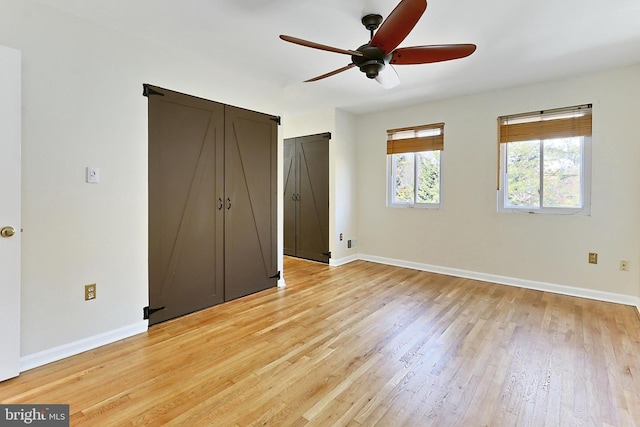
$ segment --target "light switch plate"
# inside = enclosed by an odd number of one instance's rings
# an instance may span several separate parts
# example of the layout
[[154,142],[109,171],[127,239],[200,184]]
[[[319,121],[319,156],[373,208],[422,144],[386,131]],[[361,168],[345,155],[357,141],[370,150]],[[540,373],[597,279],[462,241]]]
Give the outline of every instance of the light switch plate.
[[99,168],[89,167],[88,166],[86,170],[87,174],[86,179],[87,179],[87,183],[98,183],[99,181]]

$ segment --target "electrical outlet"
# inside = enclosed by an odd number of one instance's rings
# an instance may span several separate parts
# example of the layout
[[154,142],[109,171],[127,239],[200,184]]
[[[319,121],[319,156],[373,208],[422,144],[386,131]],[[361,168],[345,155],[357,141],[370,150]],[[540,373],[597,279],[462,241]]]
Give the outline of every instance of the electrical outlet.
[[597,264],[598,262],[598,254],[596,253],[589,253],[588,262],[592,264]]
[[85,285],[85,301],[92,300],[96,298],[96,285],[95,283],[93,284]]
[[342,241],[343,239],[343,233],[340,233],[339,236],[339,240]]
[[628,268],[628,261],[624,260],[621,260],[620,263],[620,268],[619,266],[620,271],[629,271]]

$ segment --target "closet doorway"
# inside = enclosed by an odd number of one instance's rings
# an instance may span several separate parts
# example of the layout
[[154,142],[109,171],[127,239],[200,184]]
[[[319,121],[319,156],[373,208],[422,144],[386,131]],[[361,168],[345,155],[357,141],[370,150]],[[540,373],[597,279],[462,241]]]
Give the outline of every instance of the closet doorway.
[[330,132],[313,135],[284,139],[284,254],[297,257],[328,263],[330,258],[329,245],[329,143],[331,136]]

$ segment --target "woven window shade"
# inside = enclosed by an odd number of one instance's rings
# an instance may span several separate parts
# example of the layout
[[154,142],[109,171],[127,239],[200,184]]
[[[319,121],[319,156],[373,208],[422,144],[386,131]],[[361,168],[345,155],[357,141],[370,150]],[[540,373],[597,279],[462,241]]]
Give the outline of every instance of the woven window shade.
[[393,129],[387,130],[388,139],[387,140],[387,154],[394,154],[440,150],[444,150],[444,123],[437,123],[435,124],[425,125],[406,128]]
[[560,109],[499,117],[499,143],[572,137],[591,136],[592,132],[592,125],[591,104]]

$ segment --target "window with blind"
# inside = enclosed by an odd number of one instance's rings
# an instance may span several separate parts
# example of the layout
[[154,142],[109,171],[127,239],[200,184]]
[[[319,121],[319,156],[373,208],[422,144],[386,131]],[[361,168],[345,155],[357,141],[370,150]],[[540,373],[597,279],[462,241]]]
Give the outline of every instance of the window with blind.
[[444,148],[444,122],[407,128],[393,129],[387,130],[387,154],[388,164],[387,205],[394,207],[439,207],[441,198],[440,188],[442,152]]
[[532,213],[583,214],[588,216],[590,209],[590,166],[592,123],[592,106],[589,104],[565,108],[499,117],[499,150],[500,158],[498,194],[498,210],[503,211],[519,211]]

